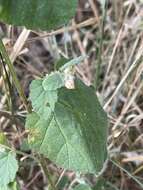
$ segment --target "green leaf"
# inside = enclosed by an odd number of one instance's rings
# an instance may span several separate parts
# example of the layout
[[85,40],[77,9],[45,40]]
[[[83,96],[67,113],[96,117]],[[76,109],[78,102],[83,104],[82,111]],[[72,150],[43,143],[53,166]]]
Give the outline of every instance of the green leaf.
[[8,185],[4,186],[0,186],[0,190],[11,190],[8,186]]
[[92,190],[90,186],[86,184],[81,184],[77,185],[74,189],[75,190]]
[[85,56],[81,56],[71,60],[59,68],[60,71],[64,71],[66,68],[74,66],[80,63],[86,58],[87,58],[86,54]]
[[13,182],[9,184],[4,186],[0,186],[0,190],[20,190],[16,181]]
[[43,78],[45,79],[40,79],[32,81],[32,82],[30,86],[30,98],[32,102],[32,106],[33,106],[35,113],[36,111],[39,115],[43,115],[44,118],[48,116],[46,115],[49,115],[51,109],[53,110],[58,97],[57,96],[57,89],[62,87],[63,85],[64,87],[64,77],[62,73],[58,72],[54,72],[47,76]]
[[46,76],[43,81],[42,84],[45,91],[53,91],[57,90],[57,89],[62,87],[63,85],[64,87],[64,78],[63,74],[57,71],[58,72],[54,72],[49,75]]
[[[56,89],[58,86],[56,88],[53,86],[52,83],[56,85],[56,83],[60,85],[61,84],[56,82],[59,82],[55,80],[55,77],[53,77],[53,81],[51,75],[49,75],[50,79],[49,81],[47,76],[46,78],[45,76],[45,82],[43,79],[33,80],[30,86],[30,99],[32,102],[32,106],[34,111],[40,115],[41,115],[45,118],[46,117],[50,114],[52,108],[52,110],[54,110],[55,104],[57,100],[57,90],[50,90],[45,90],[46,88],[48,89],[48,85],[49,85],[49,89],[55,88]],[[57,79],[58,81],[58,78]],[[44,88],[45,86],[45,89]]]
[[77,4],[77,0],[0,0],[0,20],[9,24],[24,26],[31,29],[44,29],[44,30],[48,29],[52,29],[65,23],[66,23],[74,16]]
[[49,113],[50,115],[50,110],[51,110],[49,106],[48,99],[48,92],[44,90],[43,86],[42,85],[43,79],[39,79],[37,80],[33,80],[30,86],[30,99],[32,102],[32,106],[35,112],[39,113],[38,114],[43,116],[44,117],[48,117]]
[[8,185],[10,189],[11,190],[20,190],[20,188],[16,181],[13,182]]
[[15,153],[10,151],[6,152],[8,151],[4,151],[2,152],[1,150],[0,155],[0,186],[5,186],[11,182],[13,182],[14,179],[17,171],[18,169],[18,165],[17,161],[15,157],[16,157]]
[[[97,174],[100,172],[107,157],[106,141],[107,139],[107,117],[105,113],[100,105],[98,100],[94,92],[93,88],[88,87],[79,80],[75,80],[75,89],[67,89],[64,87],[58,90],[58,99],[55,105],[55,109],[49,113],[46,117],[41,114],[34,113],[30,114],[27,118],[26,124],[26,128],[30,131],[29,140],[31,147],[36,151],[44,155],[53,161],[57,164],[67,169],[70,169],[81,172],[86,173],[88,172]],[[31,98],[32,102],[33,102],[32,96]]]
[[9,184],[4,186],[0,186],[0,190],[20,190],[18,186],[16,181],[13,182]]

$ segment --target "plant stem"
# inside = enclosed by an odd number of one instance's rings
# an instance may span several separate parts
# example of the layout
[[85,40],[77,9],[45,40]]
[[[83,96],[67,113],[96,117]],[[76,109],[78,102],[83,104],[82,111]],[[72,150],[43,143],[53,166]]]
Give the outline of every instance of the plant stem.
[[2,41],[2,39],[0,39],[0,52],[3,58],[3,59],[8,67],[13,80],[15,86],[24,104],[27,111],[30,112],[31,112],[31,110],[29,106],[28,107],[28,102],[26,96],[25,96],[23,88],[22,88],[20,83],[18,79],[13,65],[10,60],[9,56],[4,45]]
[[107,2],[109,0],[105,0],[105,3],[103,7],[103,15],[102,13],[103,17],[101,22],[100,33],[101,33],[100,38],[99,46],[97,54],[98,59],[97,57],[97,66],[96,68],[95,79],[94,83],[95,85],[94,84],[95,88],[96,91],[99,85],[99,81],[100,69],[102,61],[102,52],[104,37],[104,29],[106,16]]
[[134,176],[129,172],[121,166],[115,161],[110,158],[110,161],[117,167],[121,170],[123,171],[131,178],[142,188],[143,188],[143,184]]
[[9,145],[0,144],[0,149],[1,147],[7,150],[15,152],[16,154],[28,157],[34,160],[35,160],[35,162],[39,163],[39,160],[35,157],[27,153],[25,153],[19,150],[17,150],[13,148],[9,147]]
[[41,166],[45,175],[46,175],[48,182],[52,188],[52,190],[57,190],[57,189],[54,184],[49,173],[45,159],[43,156],[40,156],[40,160],[39,158]]

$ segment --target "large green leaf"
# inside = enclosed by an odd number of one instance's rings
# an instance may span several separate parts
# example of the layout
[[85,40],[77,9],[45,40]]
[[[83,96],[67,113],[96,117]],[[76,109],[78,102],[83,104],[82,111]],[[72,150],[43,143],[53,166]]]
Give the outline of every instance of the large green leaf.
[[17,171],[18,169],[18,165],[17,161],[15,157],[15,153],[10,151],[0,151],[0,186],[4,186],[4,187],[11,182],[13,182],[14,179]]
[[74,16],[77,4],[77,0],[0,0],[0,20],[7,23],[15,25],[26,26],[27,28],[38,29],[36,28],[45,29],[52,29],[62,24],[66,23]]
[[[107,137],[107,118],[105,113],[100,105],[96,96],[93,89],[83,84],[80,80],[75,80],[75,89],[67,89],[64,87],[58,90],[58,99],[55,105],[55,109],[48,114],[47,117],[34,113],[30,114],[27,118],[26,127],[30,132],[29,138],[29,142],[32,148],[36,151],[43,154],[50,159],[59,165],[65,168],[86,173],[86,172],[98,174],[100,172],[107,157],[106,143]],[[35,98],[33,99],[31,95],[31,100],[35,102]]]

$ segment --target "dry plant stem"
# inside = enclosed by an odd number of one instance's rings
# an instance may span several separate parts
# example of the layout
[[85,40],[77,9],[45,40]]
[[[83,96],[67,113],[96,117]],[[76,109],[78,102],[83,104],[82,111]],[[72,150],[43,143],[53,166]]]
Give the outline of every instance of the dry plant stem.
[[15,44],[14,45],[12,52],[10,55],[10,59],[12,63],[13,63],[21,51],[24,45],[24,44],[28,37],[30,33],[30,30],[24,29],[23,30],[19,36]]
[[133,156],[131,157],[122,159],[122,162],[126,162],[137,161],[143,161],[143,156]]
[[139,166],[133,173],[133,175],[135,175],[141,171],[142,169],[143,171],[143,165]]
[[8,146],[1,144],[0,143],[0,147],[1,147],[7,150],[14,151],[16,154],[28,157],[34,160],[38,163],[39,163],[38,159],[35,157],[29,154],[23,152],[19,150],[16,150]]
[[[133,95],[132,96],[130,100],[127,104],[124,105],[126,105],[123,109],[118,119],[112,128],[112,131],[114,131],[120,123],[124,116],[127,112],[130,107],[136,98],[138,94],[141,90],[143,87],[143,82],[140,83],[140,84]],[[107,148],[110,149],[114,146],[115,142],[111,144],[109,144],[111,145]],[[126,129],[124,127],[123,126],[122,130]]]
[[[16,59],[24,45],[24,44],[28,37],[30,33],[30,30],[24,29],[23,30],[16,41],[14,45],[11,53],[9,57],[10,57],[11,62],[13,63]],[[2,81],[2,76],[0,79],[0,85]],[[6,68],[7,70],[7,67]]]
[[[22,49],[24,44],[28,37],[30,33],[30,30],[24,29],[23,29],[21,33],[15,43],[12,51],[9,57],[10,57],[11,62],[13,63],[19,54],[21,50]],[[4,102],[5,104],[6,98],[6,94],[3,98],[3,104],[0,103],[0,109],[2,109]],[[2,83],[3,79],[4,78],[0,77],[0,86]],[[6,64],[6,69],[8,69],[8,67]]]
[[123,28],[122,26],[117,37],[117,39],[115,45],[113,49],[113,51],[111,55],[111,56],[107,69],[104,79],[105,82],[103,83],[102,94],[104,93],[105,86],[109,72],[113,62],[114,57],[116,53],[118,47],[120,43],[122,34],[123,32]]
[[120,82],[114,92],[110,98],[106,103],[104,106],[104,109],[106,109],[110,103],[111,103],[113,99],[117,94],[123,85],[124,83],[127,79],[130,74],[136,67],[143,53],[142,45],[138,53],[137,54],[136,58],[128,70],[125,75]]
[[88,0],[91,7],[93,11],[94,15],[97,20],[98,24],[100,23],[100,19],[98,13],[98,11],[96,5],[93,0]]
[[[74,31],[76,35],[76,38],[79,49],[82,55],[85,56],[86,54],[85,48],[83,46],[82,42],[80,38],[80,35],[77,29],[76,28],[76,24],[74,20],[73,25],[74,27],[75,25],[75,30]],[[87,65],[88,63],[87,59],[86,58],[85,61]]]
[[[73,25],[74,27],[75,25],[75,30],[74,31],[76,35],[76,38],[77,44],[82,55],[85,56],[86,55],[86,51],[80,38],[80,35],[77,29],[76,28],[76,24],[74,20]],[[88,68],[89,68],[88,66],[89,62],[88,64],[88,60],[89,59],[85,58],[84,63],[87,67]],[[91,72],[89,70],[86,72]]]
[[[141,35],[138,35],[138,36],[135,42],[134,42],[132,50],[127,63],[127,67],[130,67],[128,66],[132,64],[131,63],[135,54],[135,52],[138,46],[141,39]],[[127,69],[126,67],[125,70]]]
[[[80,23],[73,26],[67,27],[66,30],[68,32],[74,31],[75,29],[76,26],[76,29],[79,29],[83,27],[89,26],[95,24],[97,24],[97,20],[96,22],[95,18],[91,18],[85,21]],[[27,40],[26,43],[28,43],[39,39],[52,36],[64,33],[65,32],[65,28],[61,28],[61,29],[48,33],[47,34],[32,38]]]
[[30,188],[28,187],[31,186],[41,174],[41,171],[37,172],[37,173],[32,179],[25,187],[26,189]]
[[[107,79],[107,78],[109,74],[113,61],[116,54],[116,52],[121,42],[122,37],[124,30],[125,26],[124,21],[125,23],[128,14],[131,8],[131,7],[130,5],[126,12],[125,16],[123,20],[122,26],[121,26],[117,36],[117,38],[112,52],[111,57],[109,61],[109,62],[105,76],[104,80],[105,82],[103,84],[102,93],[103,95],[105,87]],[[128,62],[129,64],[130,62],[134,52],[134,47],[131,53],[131,55]],[[135,45],[138,41],[140,37],[139,37],[135,43]],[[116,5],[117,3],[116,1],[116,4],[114,0],[114,2]]]
[[143,184],[134,176],[129,172],[126,170],[116,162],[110,158],[110,161],[117,167],[125,173],[131,178],[142,188],[143,188]]
[[13,64],[11,62],[7,52],[6,51],[5,47],[1,39],[0,40],[0,49],[1,53],[6,65],[8,66],[10,74],[11,74],[15,87],[16,87],[21,99],[22,99],[23,102],[27,111],[30,112],[31,112],[30,108],[29,108],[27,99],[24,93],[24,91],[22,87],[23,86],[21,86],[16,74]]
[[[124,116],[127,112],[130,107],[136,98],[143,86],[143,82],[141,80],[141,82],[132,96],[131,98],[131,96],[132,92],[137,81],[142,73],[142,68],[141,71],[137,76],[133,83],[133,86],[132,84],[128,94],[127,99],[128,100],[129,98],[129,101],[126,101],[121,111],[120,115],[118,119],[114,125],[112,129],[113,130],[117,127],[123,118]],[[140,70],[140,67],[139,68]]]
[[1,111],[0,109],[0,117],[5,117],[11,119],[12,116],[10,112],[5,111]]

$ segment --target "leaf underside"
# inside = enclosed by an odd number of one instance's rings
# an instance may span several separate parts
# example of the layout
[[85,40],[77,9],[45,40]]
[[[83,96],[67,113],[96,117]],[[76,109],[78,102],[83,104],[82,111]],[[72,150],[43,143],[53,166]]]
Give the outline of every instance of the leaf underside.
[[75,15],[75,12],[77,4],[77,0],[0,0],[0,20],[9,24],[21,26],[26,26],[27,28],[34,29],[44,29],[42,30],[51,29],[66,23]]
[[[92,88],[85,85],[79,80],[75,80],[75,89],[67,89],[64,87],[58,89],[57,100],[53,111],[50,107],[42,103],[46,100],[48,103],[48,99],[46,95],[44,96],[42,95],[47,93],[42,86],[42,80],[35,80],[31,86],[32,88],[30,97],[33,104],[34,112],[27,117],[26,127],[29,131],[29,142],[32,148],[37,152],[43,154],[54,162],[58,165],[64,168],[73,170],[85,173],[89,172],[90,173],[98,174],[100,172],[107,157],[106,143],[107,137],[107,117],[105,113],[100,105],[98,100]],[[48,111],[43,113],[40,111],[48,108]]]

